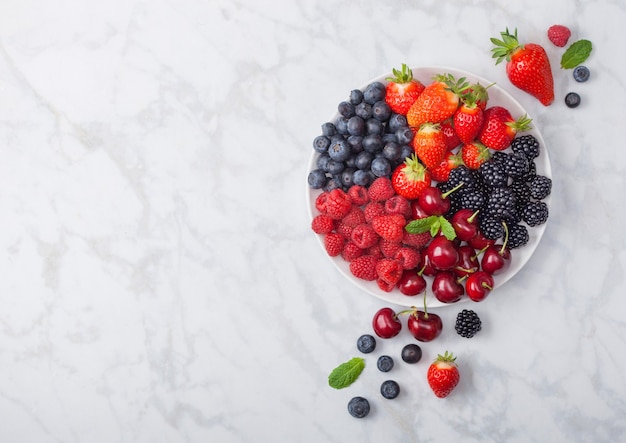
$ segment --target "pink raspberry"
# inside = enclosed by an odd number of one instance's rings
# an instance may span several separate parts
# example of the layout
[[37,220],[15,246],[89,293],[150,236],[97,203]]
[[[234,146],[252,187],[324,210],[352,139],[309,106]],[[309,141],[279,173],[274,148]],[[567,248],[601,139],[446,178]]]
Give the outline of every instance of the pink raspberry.
[[352,274],[357,278],[362,279],[368,281],[372,281],[377,279],[376,265],[378,261],[376,257],[369,255],[363,255],[357,258],[356,258],[350,262],[349,268]]
[[351,198],[354,205],[362,206],[369,202],[369,197],[367,189],[365,187],[358,185],[352,185],[348,190],[348,194]]
[[331,257],[334,257],[340,255],[342,251],[344,246],[345,240],[341,235],[337,233],[332,232],[325,235],[324,240],[324,245],[327,252]]
[[391,214],[399,214],[407,217],[411,215],[411,206],[409,200],[402,196],[398,195],[394,195],[385,202],[385,209],[386,213]]
[[548,29],[547,34],[549,39],[555,46],[560,47],[564,47],[567,43],[571,35],[570,29],[563,25],[553,25]]
[[379,202],[371,202],[366,205],[364,209],[364,213],[366,221],[371,223],[374,217],[385,214],[385,209],[383,204]]
[[420,234],[409,233],[405,231],[403,235],[402,242],[407,245],[412,246],[418,249],[423,247],[427,245],[432,239],[430,232],[418,233]]
[[390,179],[386,177],[378,177],[371,183],[368,189],[368,194],[371,201],[377,201],[379,202],[384,201],[392,197],[395,193]]
[[408,270],[416,268],[420,262],[421,258],[421,254],[415,249],[410,247],[403,247],[398,249],[394,257],[401,264],[403,269]]
[[379,242],[379,246],[381,251],[385,257],[390,258],[394,258],[398,251],[402,246],[401,241],[394,241],[388,240],[381,238]]
[[349,195],[341,189],[337,188],[329,192],[324,203],[324,213],[336,220],[342,219],[352,208],[352,203]]
[[357,226],[366,222],[366,219],[363,210],[358,206],[352,206],[349,212],[343,217],[341,221],[345,224],[353,227]]
[[371,225],[365,223],[355,227],[352,231],[350,239],[359,247],[363,249],[366,249],[377,244],[379,240],[379,238]]
[[390,215],[384,215],[375,217],[372,221],[372,226],[377,234],[382,238],[393,241],[401,241],[405,232],[405,219],[402,215],[396,214],[392,214]]
[[350,240],[354,227],[346,224],[341,221],[339,221],[339,222],[336,226],[335,232],[336,232],[343,236],[346,240]]
[[376,265],[377,277],[382,280],[386,283],[393,288],[397,283],[400,279],[403,273],[402,267],[399,261],[392,259],[387,258],[383,258],[378,261]]
[[314,232],[318,234],[326,234],[333,231],[335,227],[335,221],[329,216],[325,214],[319,214],[313,218],[311,223],[311,227]]
[[364,254],[364,250],[360,248],[352,241],[348,241],[344,246],[341,255],[345,261],[350,262]]

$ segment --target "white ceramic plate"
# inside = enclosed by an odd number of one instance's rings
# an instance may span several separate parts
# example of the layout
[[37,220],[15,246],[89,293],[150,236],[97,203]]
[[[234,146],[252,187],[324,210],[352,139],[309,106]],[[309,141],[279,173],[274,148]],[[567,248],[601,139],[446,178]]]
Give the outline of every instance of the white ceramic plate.
[[[340,257],[331,257],[327,255],[323,242],[323,236],[310,232],[317,236],[323,252],[346,278],[363,291],[389,303],[405,306],[421,306],[423,302],[423,295],[413,296],[406,296],[396,289],[388,293],[381,290],[375,281],[364,281],[353,276],[349,269],[349,263]],[[517,274],[533,255],[542,237],[546,227],[546,223],[533,227],[529,227],[529,240],[527,244],[511,251],[512,259],[510,267],[504,273],[494,276],[495,284],[495,289],[501,286]],[[494,83],[468,72],[457,69],[445,67],[418,67],[412,68],[413,76],[425,84],[431,83],[434,75],[444,73],[450,73],[457,79],[464,77],[471,83],[479,82],[485,86]],[[512,96],[497,85],[493,85],[488,89],[489,95],[488,106],[502,106],[508,109],[515,120],[524,114],[532,117]],[[552,174],[548,152],[545,142],[537,128],[537,122],[533,121],[533,129],[522,134],[533,134],[540,144],[540,155],[535,160],[537,173],[551,178]],[[315,207],[315,200],[322,191],[311,189],[305,180],[310,220],[319,212]],[[426,277],[428,283],[427,294],[427,307],[438,307],[451,305],[438,301],[432,294],[430,289],[432,278]],[[320,155],[311,148],[312,153],[308,166],[307,173],[315,168],[317,157]],[[385,79],[392,74],[388,73],[371,80],[360,88],[364,89],[370,82],[379,81],[386,83]],[[466,295],[454,305],[469,300]],[[550,196],[548,196],[544,201],[550,208]],[[497,296],[500,292],[496,290],[491,293],[490,297]],[[335,121],[340,114],[336,113],[329,121]]]

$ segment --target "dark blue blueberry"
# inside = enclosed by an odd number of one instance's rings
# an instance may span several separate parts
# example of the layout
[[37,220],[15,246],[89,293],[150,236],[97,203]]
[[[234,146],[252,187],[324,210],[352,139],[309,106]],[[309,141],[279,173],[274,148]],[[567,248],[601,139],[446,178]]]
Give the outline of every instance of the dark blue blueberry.
[[310,172],[308,176],[308,183],[311,188],[316,189],[322,189],[327,183],[328,179],[324,171],[320,169],[315,169]]
[[377,134],[369,134],[363,138],[363,149],[368,152],[373,153],[377,153],[381,151],[383,147],[383,143],[381,135]]
[[374,351],[376,347],[376,339],[372,335],[368,334],[364,334],[359,337],[357,341],[357,347],[360,352],[365,353],[370,353]]
[[363,93],[360,89],[355,89],[350,92],[350,103],[354,105],[355,106],[359,104],[363,101]]
[[341,180],[335,177],[331,177],[327,182],[323,189],[325,191],[330,191],[334,189],[340,188],[341,190],[342,186]]
[[401,146],[401,154],[399,158],[399,160],[404,161],[406,158],[411,156],[415,152],[413,147],[405,144]]
[[331,159],[327,152],[319,156],[316,162],[317,168],[322,170],[326,172],[328,171],[328,164]]
[[565,97],[565,103],[567,107],[572,108],[578,107],[580,105],[581,99],[580,95],[574,92],[569,92]]
[[344,117],[349,118],[355,115],[355,109],[353,104],[349,102],[345,101],[342,101],[338,106],[338,113]]
[[351,155],[344,163],[345,163],[345,167],[348,168],[357,169],[356,166],[356,157],[355,155]]
[[371,163],[374,157],[372,153],[366,151],[362,151],[355,156],[355,165],[358,169],[365,170],[369,170],[371,165]]
[[346,139],[345,135],[340,134],[336,134],[330,137],[331,144],[341,141]]
[[393,113],[389,118],[387,126],[388,132],[394,133],[401,128],[408,127],[408,123],[406,117],[401,114]]
[[365,120],[366,120],[372,117],[372,107],[371,105],[364,102],[362,102],[355,107],[355,112],[357,116],[359,116]]
[[356,169],[352,168],[346,168],[341,174],[340,176],[342,184],[344,188],[348,188],[352,186],[354,184],[353,181],[353,175]]
[[353,177],[353,182],[354,184],[366,187],[370,185],[371,181],[372,181],[370,177],[370,173],[371,172],[359,169],[354,172]]
[[345,168],[345,163],[343,162],[338,161],[334,160],[332,158],[327,162],[327,166],[326,168],[327,172],[331,174],[332,175],[340,174]]
[[390,161],[384,157],[375,157],[371,164],[371,169],[372,173],[378,177],[386,177],[390,175],[392,167]]
[[336,122],[335,124],[336,128],[338,134],[347,135],[348,133],[347,125],[348,119],[344,117],[339,117]]
[[589,79],[590,75],[590,73],[589,69],[585,66],[580,65],[573,69],[573,75],[574,79],[578,82],[585,82]]
[[335,135],[337,133],[336,126],[331,122],[327,122],[321,125],[322,134],[330,137],[331,136]]
[[347,142],[350,144],[351,148],[353,154],[356,154],[362,152],[363,150],[362,142],[363,138],[362,136],[356,136],[352,135],[347,138]]
[[384,132],[384,126],[382,122],[372,117],[366,120],[366,130],[367,134],[381,134],[381,136]]
[[381,82],[373,82],[366,87],[364,91],[364,101],[369,104],[373,105],[375,103],[379,101],[384,100],[386,93],[386,89],[385,85]]
[[385,133],[381,135],[384,143],[392,142],[397,143],[397,138],[395,134],[396,133]]
[[405,144],[409,145],[412,143],[414,136],[414,132],[411,128],[407,127],[402,127],[404,128],[400,128],[396,133],[396,136],[400,144]]
[[359,136],[365,135],[366,127],[365,120],[359,116],[355,116],[350,117],[347,123],[347,130],[350,135]]
[[420,347],[416,344],[411,343],[403,347],[401,354],[402,359],[407,363],[413,364],[418,362],[422,356],[422,351]]
[[321,135],[314,138],[313,145],[314,150],[320,153],[323,153],[327,151],[329,146],[331,142],[329,137],[327,136]]
[[349,143],[344,139],[333,143],[332,143],[328,149],[328,153],[331,159],[340,162],[344,162],[350,157],[351,153],[351,147]]
[[398,396],[400,392],[400,388],[397,382],[390,380],[385,380],[381,385],[380,391],[382,396],[387,399],[394,399]]
[[351,416],[358,418],[364,418],[369,414],[370,410],[370,405],[367,399],[360,396],[356,396],[349,401],[348,406],[348,410]]
[[382,122],[388,121],[391,115],[391,110],[389,106],[385,101],[382,100],[375,103],[372,107],[372,111],[373,117]]
[[388,372],[392,369],[394,365],[394,361],[393,358],[387,355],[383,355],[379,357],[377,361],[377,365],[378,369],[382,372]]
[[390,161],[394,161],[399,159],[402,153],[402,149],[400,145],[396,142],[390,141],[385,144],[382,151],[384,157]]

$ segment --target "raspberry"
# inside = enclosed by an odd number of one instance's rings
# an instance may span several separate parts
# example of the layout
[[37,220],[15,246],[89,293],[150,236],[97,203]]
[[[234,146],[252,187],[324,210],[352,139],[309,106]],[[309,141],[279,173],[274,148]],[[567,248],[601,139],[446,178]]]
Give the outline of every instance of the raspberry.
[[387,258],[383,258],[378,261],[376,265],[376,270],[378,278],[382,280],[393,288],[397,283],[400,279],[403,273],[403,269],[401,263],[396,260]]
[[405,222],[405,218],[398,214],[394,214],[390,215],[384,215],[375,217],[372,221],[372,226],[375,232],[381,237],[387,240],[396,241],[400,241],[403,239]]
[[335,228],[335,222],[330,216],[323,214],[319,214],[313,218],[311,223],[311,227],[314,232],[318,234],[326,234],[333,231]]
[[352,207],[352,203],[350,198],[348,194],[344,191],[337,188],[330,191],[326,200],[325,208],[326,210],[326,214],[337,220],[342,218],[350,211]]
[[381,278],[378,278],[376,281],[378,286],[382,291],[386,292],[390,292],[394,289],[395,285],[392,285]]
[[358,206],[352,206],[351,210],[340,220],[345,224],[353,227],[357,226],[366,222],[365,216],[362,209]]
[[386,177],[379,177],[373,181],[368,189],[368,194],[371,201],[376,201],[380,202],[388,199],[395,195],[391,180]]
[[334,257],[340,255],[343,249],[345,241],[344,237],[337,233],[332,232],[325,235],[324,240],[324,245],[327,252],[331,257]]
[[548,29],[547,34],[549,39],[555,46],[560,47],[564,47],[567,43],[571,35],[571,31],[566,26],[560,25],[553,25]]
[[379,259],[385,258],[381,250],[378,241],[376,244],[370,247],[366,250],[366,255],[371,255]]
[[378,261],[378,258],[372,255],[363,255],[357,258],[356,258],[350,262],[349,268],[352,274],[357,278],[369,281],[377,280],[378,276],[376,270],[376,265]]
[[370,202],[365,206],[364,211],[365,218],[367,222],[371,222],[376,216],[383,215],[385,214],[385,209],[382,203],[378,202]]
[[369,202],[368,190],[364,187],[359,185],[354,185],[349,188],[348,193],[352,200],[353,204],[360,206],[362,206]]
[[355,227],[352,231],[350,238],[357,246],[363,249],[366,249],[377,244],[379,240],[379,238],[371,225],[365,223]]
[[363,255],[365,251],[361,248],[359,248],[353,241],[349,241],[345,243],[345,244],[341,254],[342,257],[345,261],[350,262],[355,259]]
[[401,247],[395,254],[394,258],[399,261],[401,265],[404,270],[408,270],[413,269],[417,267],[421,259],[421,255],[418,251],[413,248],[407,247]]
[[405,231],[403,235],[402,242],[406,245],[408,245],[418,249],[423,247],[427,245],[431,241],[432,237],[430,232],[426,232],[417,234],[413,233],[409,233]]
[[318,211],[323,214],[327,213],[326,212],[326,203],[328,198],[329,192],[321,192],[317,197],[315,201],[315,206]]
[[407,217],[411,215],[411,206],[409,200],[402,196],[398,195],[395,195],[385,201],[385,212],[389,214],[399,214],[403,216]]
[[351,239],[353,229],[355,228],[346,224],[341,221],[337,224],[335,231],[336,232],[343,236],[347,240]]
[[380,249],[384,256],[388,258],[394,258],[399,249],[403,246],[399,241],[392,241],[380,238],[379,245]]

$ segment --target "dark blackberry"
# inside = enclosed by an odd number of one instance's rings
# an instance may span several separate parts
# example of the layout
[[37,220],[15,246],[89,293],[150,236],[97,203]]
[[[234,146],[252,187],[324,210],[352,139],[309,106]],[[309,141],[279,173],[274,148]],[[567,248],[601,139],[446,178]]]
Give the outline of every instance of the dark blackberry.
[[518,181],[513,181],[509,187],[514,192],[516,199],[516,203],[518,207],[522,207],[526,205],[530,201],[531,197],[530,189],[528,185],[524,182]]
[[539,156],[540,150],[540,145],[537,139],[531,134],[520,136],[514,139],[511,144],[511,148],[514,152],[519,153],[523,153],[529,160],[533,160],[535,158]]
[[552,181],[551,179],[545,176],[541,175],[537,175],[528,182],[531,197],[537,200],[541,200],[547,197],[551,193]]
[[479,168],[479,172],[483,183],[486,187],[491,188],[497,188],[506,186],[508,182],[508,178],[503,169],[498,162],[492,161],[491,160],[482,164]]
[[500,220],[513,217],[515,215],[516,207],[516,197],[514,191],[508,187],[502,187],[500,188],[495,188],[489,192],[485,208],[485,212],[495,218]]
[[496,240],[503,237],[505,233],[504,228],[502,221],[489,215],[479,216],[479,220],[478,225],[479,230],[485,238],[492,240]]
[[463,182],[463,189],[474,188],[478,186],[475,176],[470,169],[463,165],[453,168],[450,172],[447,182],[448,189],[454,188]]
[[520,153],[512,153],[510,154],[505,154],[507,158],[503,158],[502,162],[503,170],[507,175],[515,180],[523,176],[528,173],[529,167],[529,162],[527,158],[524,154]]
[[508,155],[508,154],[502,151],[494,151],[491,157],[491,160],[501,165],[502,165],[506,162]]
[[470,209],[474,211],[482,209],[486,203],[486,199],[485,195],[481,190],[477,189],[465,189],[461,188],[453,194],[457,194],[455,200],[458,200],[459,205],[459,209],[462,208]]
[[509,249],[513,249],[518,248],[527,244],[529,240],[529,235],[528,230],[525,225],[517,224],[511,224],[507,225],[508,229],[508,241],[507,245]]
[[529,168],[527,172],[521,176],[515,179],[513,181],[528,182],[534,178],[537,174],[536,169],[536,165],[534,161],[530,161],[529,164]]
[[541,201],[537,202],[530,202],[523,208],[522,215],[523,220],[530,226],[532,227],[543,224],[547,221],[549,214],[547,204]]
[[478,315],[472,310],[463,309],[457,316],[455,327],[456,332],[463,337],[467,338],[471,338],[478,332],[482,329],[482,323]]

